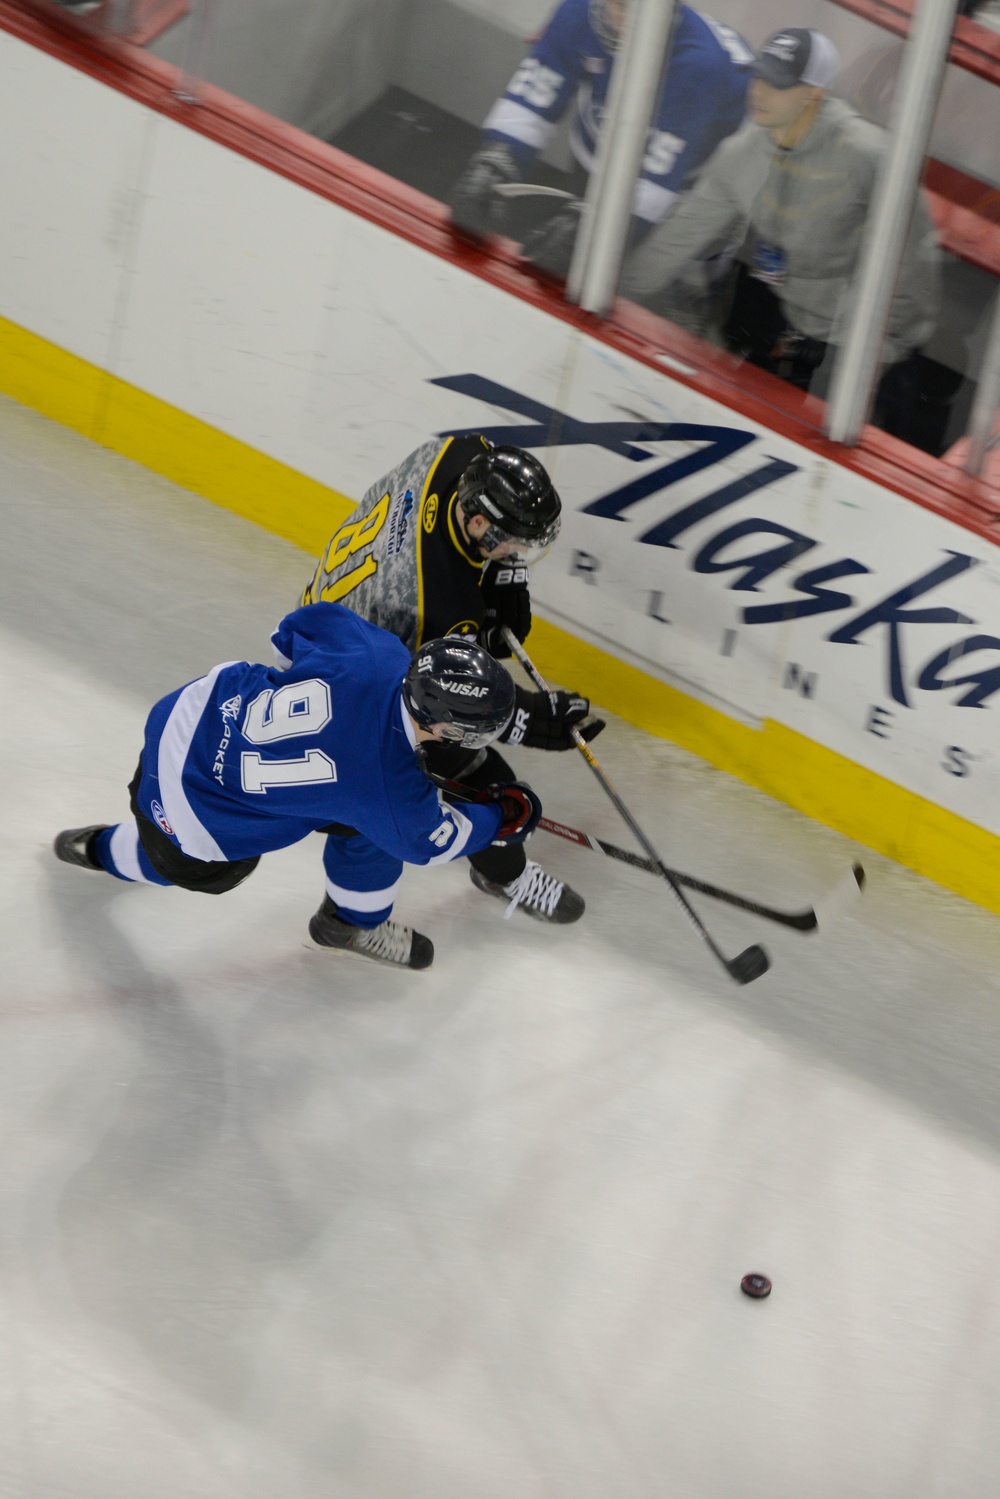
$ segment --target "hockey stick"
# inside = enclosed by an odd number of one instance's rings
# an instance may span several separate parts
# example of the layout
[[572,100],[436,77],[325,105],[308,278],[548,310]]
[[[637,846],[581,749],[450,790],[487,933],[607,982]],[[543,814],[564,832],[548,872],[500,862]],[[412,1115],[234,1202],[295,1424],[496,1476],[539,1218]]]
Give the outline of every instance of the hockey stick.
[[[844,912],[864,887],[866,876],[862,865],[856,862],[839,883],[815,904],[798,911],[788,911],[760,903],[671,867],[670,872],[677,884],[776,923],[804,933],[810,933],[827,926]],[[537,824],[540,830],[660,877],[659,865],[648,858],[561,822],[542,816]],[[435,775],[424,765],[424,771],[433,782],[456,800],[475,801],[477,795],[461,782]]]
[[525,182],[496,183],[492,190],[496,196],[509,200],[524,198],[546,198],[560,200],[575,200],[577,195],[567,190],[545,185]]
[[[684,894],[675,876],[665,864],[616,791],[580,731],[572,726],[568,732],[618,812],[668,885],[687,917],[713,955],[737,983],[745,985],[762,976],[770,966],[769,959],[763,947],[755,944],[728,960]],[[548,695],[555,706],[555,696],[512,631],[505,625],[503,635],[511,650],[540,690]]]
[[[792,929],[808,933],[828,924],[861,892],[865,882],[865,872],[861,863],[854,863],[849,872],[816,906],[810,906],[798,911],[787,911],[757,902],[729,890],[672,868],[670,872],[678,885]],[[541,830],[655,875],[660,875],[660,867],[651,860],[582,831],[543,816],[538,825]]]

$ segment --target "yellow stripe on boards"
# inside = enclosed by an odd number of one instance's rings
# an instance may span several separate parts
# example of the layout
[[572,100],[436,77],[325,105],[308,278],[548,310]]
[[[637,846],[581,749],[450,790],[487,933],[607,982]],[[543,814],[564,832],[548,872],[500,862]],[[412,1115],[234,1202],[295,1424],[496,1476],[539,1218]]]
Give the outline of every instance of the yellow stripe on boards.
[[697,701],[545,621],[536,618],[531,635],[532,650],[545,677],[587,693],[596,702],[648,732],[670,740],[794,808],[993,911],[1000,914],[1000,838],[769,718],[757,730]]
[[[536,620],[530,641],[544,675],[580,690],[637,727],[670,740],[813,818],[1000,914],[1000,838],[769,719],[755,730],[689,697],[545,621]],[[0,391],[319,556],[334,531],[355,508],[355,502],[0,317]]]
[[5,394],[251,521],[318,556],[331,535],[354,508],[356,502],[157,398],[147,394],[8,321],[0,317],[0,389]]

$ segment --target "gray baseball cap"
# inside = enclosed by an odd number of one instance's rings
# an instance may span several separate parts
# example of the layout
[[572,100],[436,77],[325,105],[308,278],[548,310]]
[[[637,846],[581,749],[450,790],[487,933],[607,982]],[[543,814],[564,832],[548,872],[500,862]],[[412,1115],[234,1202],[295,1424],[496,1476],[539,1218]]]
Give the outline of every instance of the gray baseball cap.
[[821,33],[807,28],[789,27],[774,34],[763,43],[755,56],[754,73],[776,88],[783,90],[803,84],[827,89],[839,70],[840,59],[836,48],[830,39]]

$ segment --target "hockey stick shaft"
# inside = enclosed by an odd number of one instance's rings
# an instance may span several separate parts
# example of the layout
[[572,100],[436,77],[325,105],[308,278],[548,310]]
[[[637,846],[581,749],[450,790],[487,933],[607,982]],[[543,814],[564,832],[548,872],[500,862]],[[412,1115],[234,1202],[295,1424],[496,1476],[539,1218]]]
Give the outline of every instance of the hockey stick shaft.
[[[752,981],[768,969],[769,961],[763,949],[758,946],[749,947],[731,960],[726,957],[684,894],[679,883],[663,861],[612,784],[578,728],[570,727],[570,736],[621,817],[664,879],[690,922],[711,952],[735,981],[744,984]],[[513,632],[505,625],[502,634],[513,653],[540,691],[546,693],[554,703],[554,694]]]
[[[671,867],[670,872],[678,885],[795,930],[808,932],[816,929],[818,924],[815,911],[811,906],[799,911],[787,911],[760,903]],[[659,877],[660,867],[650,859],[590,834],[543,816],[539,822],[539,829]]]
[[[797,911],[785,910],[754,901],[735,892],[670,867],[670,872],[679,885],[788,928],[807,933],[815,932],[821,925],[816,907],[809,906]],[[661,878],[659,866],[643,855],[623,848],[565,823],[543,816],[538,823],[539,830]],[[454,799],[467,802],[477,800],[476,794],[461,782],[436,775],[425,767],[425,774]],[[853,864],[850,876],[854,886],[860,889],[864,880],[864,872],[860,864]]]

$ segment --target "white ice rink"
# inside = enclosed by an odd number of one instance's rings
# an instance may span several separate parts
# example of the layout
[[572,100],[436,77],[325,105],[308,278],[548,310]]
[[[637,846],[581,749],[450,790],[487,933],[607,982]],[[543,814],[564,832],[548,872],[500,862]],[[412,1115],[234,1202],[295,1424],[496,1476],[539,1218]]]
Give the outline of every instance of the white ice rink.
[[[225,658],[268,659],[268,632],[309,575],[305,554],[22,409],[0,401],[3,955],[0,1010],[0,1499],[994,1499],[1000,1490],[1000,921],[864,850],[869,893],[829,934],[798,936],[701,899],[698,908],[729,952],[764,940],[773,972],[742,990],[713,965],[658,881],[539,833],[531,852],[588,898],[579,926],[547,930],[473,891],[465,864],[406,873],[397,911],[435,940],[433,969],[404,974],[312,948],[305,927],[323,892],[319,838],[267,858],[250,881],[222,899],[122,884],[59,864],[49,850],[57,829],[123,817],[146,712],[156,698]],[[859,849],[671,746],[614,721],[595,747],[669,861],[783,906],[801,906],[835,883]],[[555,815],[625,845],[631,840],[578,757],[522,752],[519,762]],[[775,1282],[769,1301],[743,1298],[739,1277],[758,1269]]]

